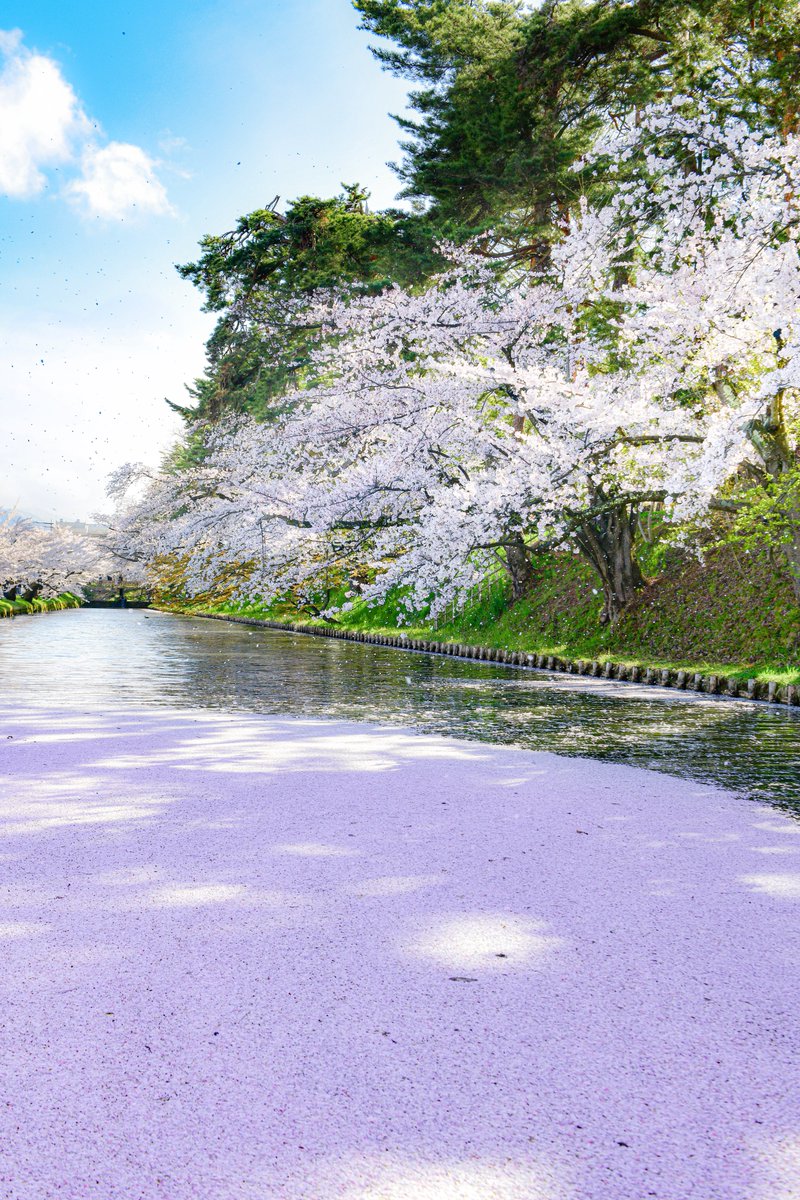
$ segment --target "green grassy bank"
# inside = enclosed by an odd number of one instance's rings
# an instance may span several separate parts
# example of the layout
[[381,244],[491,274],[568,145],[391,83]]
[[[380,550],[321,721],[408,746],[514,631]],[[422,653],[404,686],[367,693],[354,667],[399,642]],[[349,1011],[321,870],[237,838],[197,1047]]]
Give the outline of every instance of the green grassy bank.
[[[672,551],[633,607],[611,628],[599,626],[601,603],[594,574],[580,559],[562,554],[538,558],[536,584],[525,598],[511,605],[505,581],[496,580],[461,611],[434,624],[418,613],[406,624],[394,599],[372,609],[359,603],[336,619],[343,628],[360,632],[389,634],[403,631],[413,638],[428,638],[554,656],[573,661],[590,660],[735,678],[800,685],[800,613],[781,563],[762,551],[747,553],[728,547],[710,552],[704,561]],[[163,606],[186,612],[206,612],[263,618],[312,626],[324,623],[286,604],[218,604],[189,605],[172,603]]]
[[65,593],[57,597],[27,601],[19,599],[12,601],[0,598],[0,618],[43,612],[47,612],[80,607],[82,603],[81,599],[69,593]]

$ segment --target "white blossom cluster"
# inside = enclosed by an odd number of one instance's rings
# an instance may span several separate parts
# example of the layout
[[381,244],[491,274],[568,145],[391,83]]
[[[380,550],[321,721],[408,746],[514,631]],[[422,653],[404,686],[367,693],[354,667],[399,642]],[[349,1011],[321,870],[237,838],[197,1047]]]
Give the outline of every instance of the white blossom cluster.
[[376,298],[321,296],[309,318],[322,326],[316,376],[330,382],[290,398],[285,419],[270,426],[240,419],[209,430],[200,466],[156,475],[117,518],[122,552],[150,561],[164,554],[183,557],[191,591],[211,589],[224,563],[241,565],[243,592],[270,598],[291,588],[311,595],[328,574],[357,579],[363,596],[375,600],[401,585],[411,606],[433,601],[433,612],[460,596],[513,546],[572,545],[581,528],[611,509],[657,503],[676,521],[705,512],[741,471],[766,472],[776,436],[792,454],[800,371],[800,264],[797,247],[800,140],[755,133],[741,120],[691,112],[681,100],[645,112],[637,124],[609,136],[594,152],[618,164],[613,200],[598,210],[581,204],[541,273],[502,269],[473,250],[444,247],[451,268],[419,293],[392,287]]

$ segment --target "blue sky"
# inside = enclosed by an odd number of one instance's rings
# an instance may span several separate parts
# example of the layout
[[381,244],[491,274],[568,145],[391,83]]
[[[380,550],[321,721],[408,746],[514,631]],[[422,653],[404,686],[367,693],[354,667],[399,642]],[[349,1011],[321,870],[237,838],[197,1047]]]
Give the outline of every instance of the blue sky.
[[110,471],[129,459],[155,462],[180,428],[162,398],[184,399],[183,385],[203,370],[203,343],[211,327],[198,294],[177,276],[173,264],[193,259],[201,235],[230,228],[238,215],[280,197],[336,193],[342,181],[368,185],[378,208],[392,202],[398,186],[385,161],[397,156],[397,129],[387,114],[404,109],[405,88],[376,65],[349,0],[171,0],[119,3],[12,0],[3,5],[0,47],[0,503],[43,518],[84,518],[105,508],[104,481]]

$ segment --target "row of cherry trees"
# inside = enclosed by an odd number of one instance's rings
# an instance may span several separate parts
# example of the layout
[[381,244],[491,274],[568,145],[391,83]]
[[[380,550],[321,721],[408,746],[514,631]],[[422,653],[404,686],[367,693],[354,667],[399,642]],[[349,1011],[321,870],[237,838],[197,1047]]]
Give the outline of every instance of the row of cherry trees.
[[6,598],[30,600],[57,596],[67,592],[81,594],[84,587],[113,570],[119,570],[119,562],[112,554],[108,543],[103,539],[82,534],[63,524],[44,527],[7,513],[0,521],[0,593]]
[[676,96],[609,131],[579,168],[605,172],[604,201],[578,204],[562,217],[560,235],[534,266],[498,252],[498,242],[439,247],[448,267],[421,288],[390,286],[377,295],[331,291],[314,295],[304,315],[314,330],[313,386],[287,397],[280,418],[264,424],[237,416],[196,433],[203,447],[191,463],[152,474],[133,467],[118,473],[110,487],[122,505],[116,521],[119,553],[154,564],[177,563],[189,594],[207,593],[234,574],[241,594],[268,599],[287,592],[317,604],[331,580],[376,601],[400,588],[410,607],[456,604],[486,571],[501,565],[518,596],[531,585],[532,557],[540,547],[570,548],[592,564],[604,596],[603,620],[614,621],[644,583],[636,558],[637,518],[650,506],[677,530],[721,511],[747,535],[780,544],[795,594],[800,602],[800,327],[799,189],[800,141],[795,133],[753,130],[751,122]]

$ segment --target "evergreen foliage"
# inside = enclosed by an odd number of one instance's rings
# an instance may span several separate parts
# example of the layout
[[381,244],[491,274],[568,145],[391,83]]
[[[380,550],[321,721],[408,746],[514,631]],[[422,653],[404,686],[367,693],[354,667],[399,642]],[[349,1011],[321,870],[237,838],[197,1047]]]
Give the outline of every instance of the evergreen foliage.
[[498,230],[535,259],[570,205],[602,182],[573,169],[599,130],[666,93],[679,91],[706,96],[721,64],[730,72],[730,84],[723,102],[777,128],[795,128],[798,98],[797,5],[784,0],[762,3],[751,0],[638,0],[623,4],[610,0],[546,0],[534,9],[520,3],[477,0],[354,0],[364,28],[384,40],[373,51],[385,68],[419,85],[411,97],[416,120],[400,119],[405,157],[398,170],[406,196],[430,203],[433,222],[454,237]]
[[196,403],[195,409],[178,408],[188,417],[216,419],[224,412],[247,412],[263,420],[281,413],[281,401],[288,391],[308,386],[314,381],[311,352],[319,332],[316,324],[309,324],[300,305],[317,291],[345,286],[364,291],[381,291],[391,280],[410,286],[432,269],[437,260],[428,228],[422,220],[401,211],[369,212],[367,191],[353,184],[332,199],[303,196],[280,212],[277,199],[268,207],[241,217],[232,231],[202,238],[200,259],[177,269],[205,294],[205,311],[222,313],[208,343],[208,371],[189,391]]

